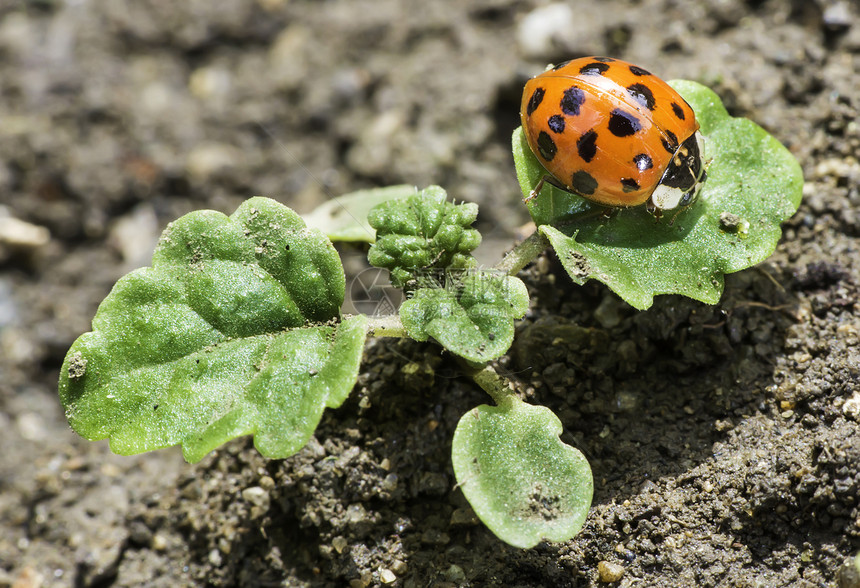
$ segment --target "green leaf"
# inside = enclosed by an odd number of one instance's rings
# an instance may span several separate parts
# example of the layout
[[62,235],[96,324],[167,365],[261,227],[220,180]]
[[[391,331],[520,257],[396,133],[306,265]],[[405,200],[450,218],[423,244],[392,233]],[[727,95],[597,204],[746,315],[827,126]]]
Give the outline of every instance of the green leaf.
[[[710,304],[718,302],[723,290],[724,274],[739,271],[761,262],[773,252],[781,235],[780,224],[794,214],[800,203],[803,179],[799,165],[789,151],[760,127],[749,120],[730,117],[717,96],[707,88],[690,81],[675,81],[670,84],[688,101],[696,112],[704,138],[708,177],[697,200],[674,219],[665,218],[658,222],[641,207],[619,210],[611,219],[577,214],[591,207],[583,199],[548,185],[530,206],[530,212],[573,280],[579,284],[594,278],[606,284],[631,305],[640,309],[648,308],[657,294],[682,294]],[[513,143],[519,181],[525,195],[545,172],[529,149],[519,128],[514,134]]]
[[431,336],[448,350],[471,361],[480,363],[490,361],[503,355],[511,346],[514,334],[514,320],[522,317],[528,309],[528,291],[520,279],[500,274],[468,270],[464,272],[447,272],[441,288],[420,288],[400,306],[400,319],[411,337],[422,342]]
[[580,451],[563,443],[559,438],[563,425],[548,408],[528,405],[511,395],[501,406],[493,407],[482,405],[464,415],[459,422],[452,443],[452,460],[458,484],[477,515],[497,537],[516,547],[529,548],[544,540],[555,542],[565,541],[576,535],[583,526],[593,496],[593,480],[588,462]]
[[93,321],[93,330],[79,337],[68,352],[60,375],[59,394],[72,428],[88,440],[110,439],[112,451],[126,455],[181,444],[187,461],[197,461],[214,448],[235,437],[253,434],[256,447],[266,457],[285,457],[298,451],[311,436],[325,407],[339,407],[355,384],[365,337],[365,317],[338,319],[344,293],[344,273],[335,249],[321,232],[306,228],[299,215],[270,199],[254,198],[245,202],[230,218],[215,211],[197,211],[184,216],[166,227],[153,258],[153,267],[137,270],[120,279],[100,307]]
[[470,254],[481,242],[480,234],[470,227],[477,217],[477,205],[470,203],[456,205],[446,201],[446,192],[438,186],[431,186],[406,199],[387,201],[372,209],[368,217],[369,223],[377,232],[377,240],[368,253],[368,260],[372,265],[390,270],[392,284],[401,288],[411,279],[418,279],[421,275],[432,274],[434,269],[462,269],[474,267],[477,263]]
[[375,239],[375,231],[367,221],[369,211],[377,205],[390,200],[400,200],[416,194],[417,189],[409,184],[358,191],[331,199],[319,206],[310,213],[302,216],[308,227],[320,229],[333,241],[374,243]]

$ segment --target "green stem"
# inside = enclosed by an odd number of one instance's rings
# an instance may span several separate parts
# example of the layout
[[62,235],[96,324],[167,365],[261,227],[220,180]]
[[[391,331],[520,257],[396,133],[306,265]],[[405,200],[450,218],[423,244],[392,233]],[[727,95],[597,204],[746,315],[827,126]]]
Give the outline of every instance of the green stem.
[[388,337],[407,338],[408,334],[398,315],[367,317],[367,335],[370,337]]
[[529,263],[535,259],[546,249],[550,246],[549,241],[537,229],[529,237],[514,247],[494,268],[509,275],[514,275]]
[[511,398],[515,396],[510,381],[499,375],[491,365],[487,364],[475,364],[462,359],[458,358],[461,366],[468,375],[486,392],[491,396],[497,405],[501,405]]

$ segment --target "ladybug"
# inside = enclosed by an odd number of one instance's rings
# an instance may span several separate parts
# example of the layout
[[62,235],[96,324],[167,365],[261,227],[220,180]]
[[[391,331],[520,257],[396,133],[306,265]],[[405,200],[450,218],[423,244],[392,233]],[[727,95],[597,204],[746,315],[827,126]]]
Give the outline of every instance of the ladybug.
[[614,208],[637,206],[646,203],[647,209],[659,219],[663,211],[690,206],[706,176],[702,160],[702,140],[695,114],[689,104],[665,82],[641,67],[613,58],[591,56],[564,62],[529,80],[525,85],[520,112],[522,126],[529,146],[547,172],[531,192],[526,202],[537,196],[545,182],[604,206]]

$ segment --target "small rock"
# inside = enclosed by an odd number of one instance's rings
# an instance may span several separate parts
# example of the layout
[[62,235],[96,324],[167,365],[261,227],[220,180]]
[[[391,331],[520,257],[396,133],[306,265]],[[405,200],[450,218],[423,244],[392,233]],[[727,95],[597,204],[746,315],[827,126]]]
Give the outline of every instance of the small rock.
[[347,523],[352,526],[362,523],[368,518],[367,512],[363,505],[356,503],[348,506],[346,512],[345,519]]
[[475,526],[479,524],[479,520],[474,512],[471,508],[458,508],[453,511],[451,515],[450,524],[452,527]]
[[212,549],[209,553],[208,557],[209,563],[215,567],[220,567],[222,564],[222,557],[220,551],[217,549]]
[[219,143],[204,143],[195,147],[188,153],[186,164],[188,173],[197,180],[206,180],[211,176],[225,169],[232,167],[241,156],[236,149],[228,145]]
[[232,81],[231,74],[229,70],[217,67],[202,67],[193,71],[189,78],[189,90],[193,95],[202,100],[208,100],[213,98],[222,97],[228,94],[232,85]]
[[390,584],[396,581],[397,577],[392,571],[386,568],[382,568],[379,572],[380,581],[384,584]]
[[246,501],[256,506],[267,507],[269,503],[269,495],[267,491],[258,486],[254,486],[246,488],[242,492],[242,498]]
[[400,576],[404,575],[408,570],[408,565],[405,561],[398,559],[394,559],[391,563],[390,568],[394,573]]
[[622,319],[619,306],[620,301],[608,294],[601,302],[594,313],[594,317],[601,325],[604,329],[610,329],[618,325]]
[[366,571],[362,572],[360,577],[350,580],[350,588],[365,588],[371,584],[373,580],[372,575],[369,571],[365,570]]
[[517,41],[524,54],[529,57],[542,57],[550,54],[557,43],[569,35],[571,31],[575,29],[574,10],[570,5],[562,3],[554,3],[534,9],[523,18],[519,25],[517,32]]
[[860,421],[860,391],[855,391],[852,396],[843,404],[842,409],[846,417],[856,421]]
[[720,213],[719,219],[720,225],[722,229],[730,232],[734,232],[737,228],[741,219],[739,215],[725,211]]
[[108,238],[109,243],[120,252],[127,264],[134,267],[140,267],[150,263],[152,254],[159,237],[159,227],[154,208],[151,204],[147,203],[137,207],[131,212],[119,218],[112,227]]
[[466,575],[463,569],[459,566],[453,563],[444,573],[444,577],[449,581],[454,583],[458,585],[462,585],[466,580]]
[[17,417],[16,424],[18,431],[21,437],[29,441],[37,441],[46,439],[48,435],[45,426],[42,416],[34,412],[24,412]]
[[749,221],[746,220],[735,214],[725,211],[720,214],[719,221],[721,230],[730,233],[738,233],[742,235],[748,234],[749,230]]
[[152,531],[141,521],[133,521],[129,526],[129,540],[132,545],[139,547],[147,547],[152,543],[153,539]]
[[20,220],[9,215],[5,207],[0,207],[0,263],[16,254],[30,254],[47,244],[50,240],[50,233],[46,228]]
[[598,562],[598,568],[599,578],[601,582],[608,583],[617,582],[624,576],[625,568],[619,564],[604,561]]
[[40,588],[43,584],[44,576],[30,566],[27,566],[20,570],[11,585],[14,588]]
[[348,543],[346,539],[341,536],[337,536],[332,541],[332,546],[337,553],[339,554],[343,553],[344,549],[347,547]]
[[159,534],[154,534],[151,543],[151,547],[156,551],[162,552],[166,551],[169,545],[167,539],[163,535]]
[[822,19],[824,25],[828,30],[836,32],[843,32],[852,26],[852,17],[847,2],[837,2],[829,5],[823,12]]
[[839,588],[860,588],[860,554],[858,554],[845,563],[839,570],[838,575]]

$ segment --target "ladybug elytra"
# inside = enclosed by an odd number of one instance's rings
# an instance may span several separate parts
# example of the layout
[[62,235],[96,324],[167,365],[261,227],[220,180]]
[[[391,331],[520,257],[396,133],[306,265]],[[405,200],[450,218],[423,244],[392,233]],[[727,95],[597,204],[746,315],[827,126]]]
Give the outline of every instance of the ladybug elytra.
[[538,195],[545,181],[565,190],[607,207],[631,207],[646,203],[648,210],[659,218],[662,211],[685,207],[693,202],[706,175],[701,156],[702,140],[695,114],[687,102],[665,82],[641,67],[617,59],[593,56],[576,59],[560,64],[529,80],[525,85],[520,112],[523,130],[530,148],[548,173],[533,189],[527,201]]

